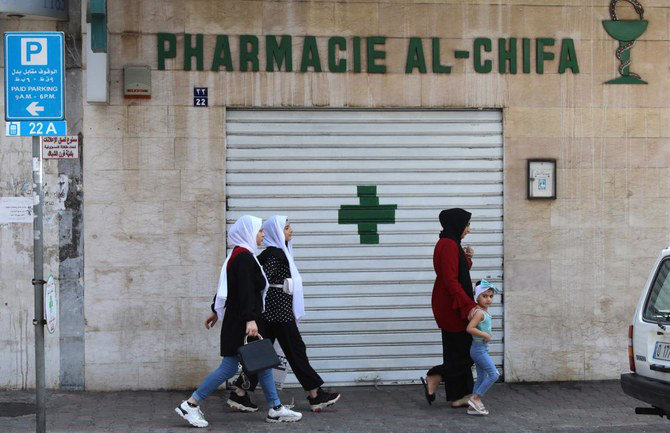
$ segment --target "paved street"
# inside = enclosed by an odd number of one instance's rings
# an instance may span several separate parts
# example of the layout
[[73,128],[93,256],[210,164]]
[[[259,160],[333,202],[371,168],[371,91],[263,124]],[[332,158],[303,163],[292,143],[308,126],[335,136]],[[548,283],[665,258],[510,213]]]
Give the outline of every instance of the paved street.
[[[670,421],[654,416],[637,416],[633,410],[638,403],[623,394],[617,381],[528,384],[495,384],[485,400],[491,412],[489,417],[468,416],[464,410],[450,409],[444,401],[444,389],[440,390],[437,402],[430,406],[425,402],[421,385],[341,388],[343,396],[340,402],[331,409],[319,414],[309,412],[302,391],[297,389],[283,390],[280,395],[285,403],[295,397],[296,409],[303,412],[304,419],[296,424],[268,424],[264,422],[265,405],[255,414],[234,412],[224,404],[225,391],[209,398],[202,407],[210,426],[202,431],[230,432],[366,432],[370,433],[443,432],[457,433],[474,432],[508,432],[512,433],[537,432],[667,433],[670,429]],[[106,393],[50,392],[48,400],[48,431],[73,433],[110,432],[134,432],[159,433],[196,431],[175,414],[174,406],[189,393],[183,392],[143,392]],[[16,410],[18,406],[6,403],[30,403],[34,401],[32,392],[0,392],[0,433],[34,432],[34,415],[6,417],[7,412]],[[261,392],[255,392],[254,401],[264,404]]]

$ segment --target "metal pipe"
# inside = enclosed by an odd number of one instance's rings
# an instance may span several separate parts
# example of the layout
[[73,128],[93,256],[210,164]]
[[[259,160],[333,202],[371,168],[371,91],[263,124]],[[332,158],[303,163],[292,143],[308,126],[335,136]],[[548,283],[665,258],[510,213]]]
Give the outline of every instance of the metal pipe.
[[34,237],[34,311],[35,349],[36,395],[36,433],[46,433],[45,359],[44,334],[44,290],[43,267],[43,239],[43,204],[44,200],[42,188],[42,167],[40,138],[34,135],[32,139],[33,157],[33,179],[34,221],[33,225]]

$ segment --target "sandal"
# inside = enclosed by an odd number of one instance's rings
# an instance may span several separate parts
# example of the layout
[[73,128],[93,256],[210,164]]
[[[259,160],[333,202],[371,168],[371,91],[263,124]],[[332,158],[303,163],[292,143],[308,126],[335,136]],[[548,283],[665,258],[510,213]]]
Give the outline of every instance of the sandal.
[[425,397],[429,405],[432,405],[432,402],[436,399],[435,394],[431,394],[429,393],[427,385],[423,377],[420,378],[424,388]]
[[[479,403],[469,398],[468,403],[472,410],[468,410],[468,413],[474,415],[488,415],[489,413],[488,411],[483,404],[484,403],[479,402]],[[472,411],[476,412],[477,413],[472,413]]]
[[470,407],[467,411],[467,414],[470,415],[480,416],[484,416],[489,414],[488,410],[487,410],[484,412],[483,413],[471,408]]

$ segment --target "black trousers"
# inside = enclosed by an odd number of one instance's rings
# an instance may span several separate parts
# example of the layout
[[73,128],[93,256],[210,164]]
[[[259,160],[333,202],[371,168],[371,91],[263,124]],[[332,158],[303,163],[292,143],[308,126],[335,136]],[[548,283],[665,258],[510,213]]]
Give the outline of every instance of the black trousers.
[[454,401],[472,393],[474,383],[471,369],[473,362],[470,356],[470,349],[472,342],[472,336],[465,331],[453,333],[442,331],[443,359],[444,363],[433,367],[428,371],[427,375],[440,375],[445,383],[446,397],[446,401]]
[[[308,391],[320,387],[324,383],[321,378],[311,366],[307,357],[306,348],[295,321],[285,323],[275,322],[265,322],[263,338],[270,338],[273,342],[277,339],[282,349],[293,372],[304,390]],[[249,384],[248,388],[243,385],[243,378],[239,376],[235,383],[236,386],[241,387],[250,391],[254,391],[258,383],[257,375],[249,376]]]

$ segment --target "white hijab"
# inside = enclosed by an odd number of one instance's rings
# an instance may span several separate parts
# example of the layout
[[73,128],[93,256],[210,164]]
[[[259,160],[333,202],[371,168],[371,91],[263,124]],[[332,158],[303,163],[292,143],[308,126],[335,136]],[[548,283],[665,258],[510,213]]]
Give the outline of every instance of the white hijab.
[[304,302],[304,295],[302,278],[295,264],[293,254],[292,241],[286,242],[284,233],[284,229],[287,220],[287,216],[274,215],[269,218],[263,223],[263,227],[265,234],[264,244],[269,247],[274,247],[282,249],[288,260],[292,281],[293,279],[293,311],[296,322],[300,322],[305,313]]
[[246,249],[251,252],[259,267],[266,281],[265,288],[263,292],[263,310],[265,297],[268,287],[267,279],[262,267],[256,258],[258,251],[258,247],[256,241],[256,237],[262,226],[262,219],[248,215],[244,215],[237,220],[230,228],[228,232],[228,245],[231,249],[225,260],[221,269],[215,301],[214,308],[220,321],[224,318],[225,306],[228,292],[227,281],[227,265],[230,259],[235,246],[239,246]]

